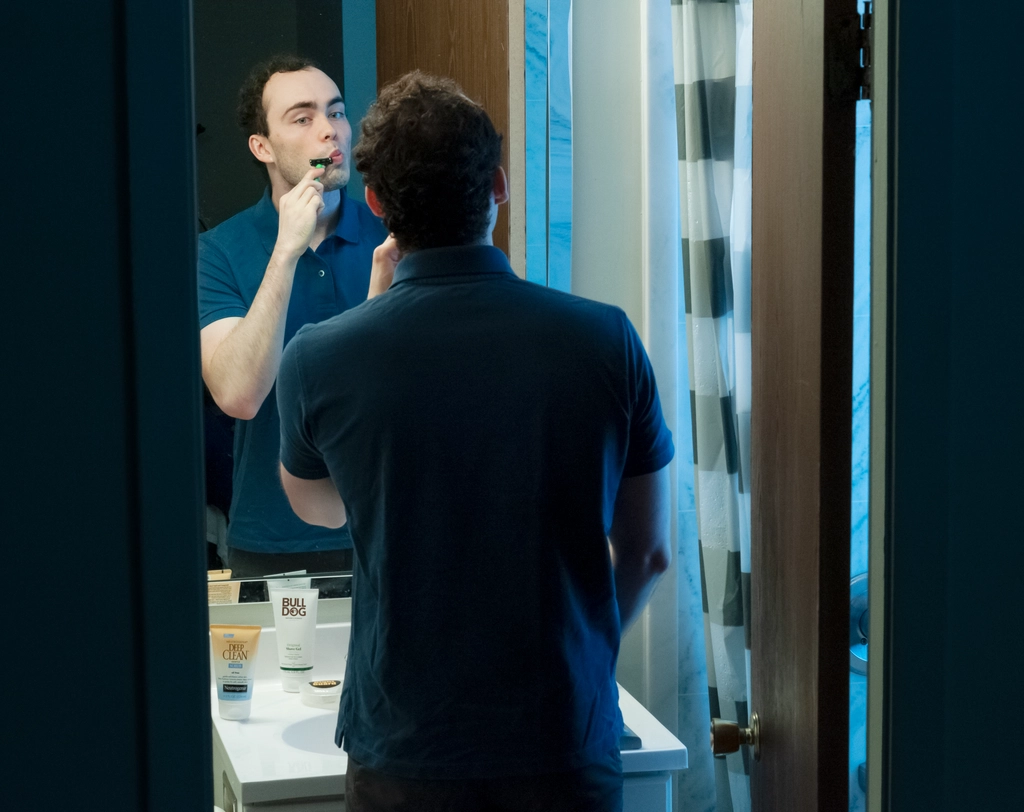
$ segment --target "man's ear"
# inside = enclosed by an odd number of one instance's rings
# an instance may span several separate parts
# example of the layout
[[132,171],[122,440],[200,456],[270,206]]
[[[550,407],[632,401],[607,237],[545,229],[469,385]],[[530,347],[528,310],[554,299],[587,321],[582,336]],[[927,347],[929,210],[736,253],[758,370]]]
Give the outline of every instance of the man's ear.
[[258,161],[267,164],[274,162],[273,152],[266,137],[256,134],[252,134],[248,140],[248,145],[251,152]]
[[509,198],[507,177],[502,167],[500,165],[495,172],[493,183],[493,191],[495,203],[499,205],[504,204]]
[[384,218],[384,213],[379,201],[375,193],[368,185],[365,189],[365,199],[368,206],[373,213],[375,215],[380,218]]

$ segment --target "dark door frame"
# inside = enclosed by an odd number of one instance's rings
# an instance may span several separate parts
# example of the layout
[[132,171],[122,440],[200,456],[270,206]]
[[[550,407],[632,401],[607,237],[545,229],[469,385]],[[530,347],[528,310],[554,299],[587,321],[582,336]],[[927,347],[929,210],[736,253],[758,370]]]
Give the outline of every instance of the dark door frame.
[[145,808],[152,811],[212,808],[212,758],[207,625],[206,565],[198,317],[195,269],[197,228],[191,1],[153,2],[123,0],[125,121],[127,138],[124,168],[128,195],[130,230],[129,274],[135,412],[139,563],[139,615],[143,641],[145,693],[140,709],[145,751]]
[[11,626],[10,673],[7,718],[15,760],[7,764],[4,805],[22,809],[54,804],[167,812],[213,809],[212,764],[198,340],[191,7],[189,1],[97,0],[88,4],[59,0],[47,4],[7,3],[0,28],[7,70],[3,135],[8,171],[4,211],[4,327],[12,332],[5,367],[5,400],[19,415],[4,426],[5,461],[13,483],[4,489],[3,538],[10,590],[4,602],[24,626]]
[[11,674],[8,723],[15,757],[4,792],[5,805],[24,809],[55,803],[164,812],[213,808],[199,351],[196,274],[195,140],[189,1],[98,0],[89,4],[59,0],[44,6],[17,1],[4,5],[2,32],[7,77],[2,134],[8,169],[4,211],[4,326],[8,331],[5,399],[18,416],[6,422],[4,448],[12,483],[4,488],[4,562],[12,589],[4,601],[26,624],[9,638],[24,650],[6,661]]

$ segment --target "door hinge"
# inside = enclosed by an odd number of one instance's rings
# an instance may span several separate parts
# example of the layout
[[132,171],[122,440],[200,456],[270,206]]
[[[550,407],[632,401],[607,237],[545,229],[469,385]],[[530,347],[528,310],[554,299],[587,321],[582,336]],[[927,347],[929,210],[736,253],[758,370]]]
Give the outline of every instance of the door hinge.
[[845,102],[871,98],[872,70],[872,43],[871,2],[865,2],[863,14],[857,13],[844,14],[835,18],[828,31],[826,41],[826,85],[828,94],[831,98]]
[[873,68],[872,37],[873,32],[872,21],[872,2],[864,2],[864,13],[859,15],[860,20],[859,37],[859,99],[872,99]]

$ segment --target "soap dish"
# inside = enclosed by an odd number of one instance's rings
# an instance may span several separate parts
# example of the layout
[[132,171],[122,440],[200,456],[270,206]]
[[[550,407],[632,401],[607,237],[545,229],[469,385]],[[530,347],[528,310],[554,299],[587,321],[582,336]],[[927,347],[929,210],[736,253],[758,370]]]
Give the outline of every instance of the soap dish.
[[320,679],[310,682],[303,682],[300,687],[300,698],[303,704],[316,708],[337,710],[340,706],[340,700],[342,689],[342,681],[333,679]]
[[642,742],[639,736],[627,726],[623,724],[623,731],[620,736],[619,751],[636,750],[642,749]]

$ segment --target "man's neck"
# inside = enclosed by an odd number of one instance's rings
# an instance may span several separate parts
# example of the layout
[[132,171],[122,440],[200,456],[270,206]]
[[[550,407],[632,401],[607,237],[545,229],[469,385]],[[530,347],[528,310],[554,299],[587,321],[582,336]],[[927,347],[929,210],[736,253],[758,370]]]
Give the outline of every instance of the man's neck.
[[345,193],[344,188],[339,190],[324,193],[324,207],[317,218],[317,223],[311,243],[311,247],[315,250],[316,246],[336,230],[340,218],[342,197]]

